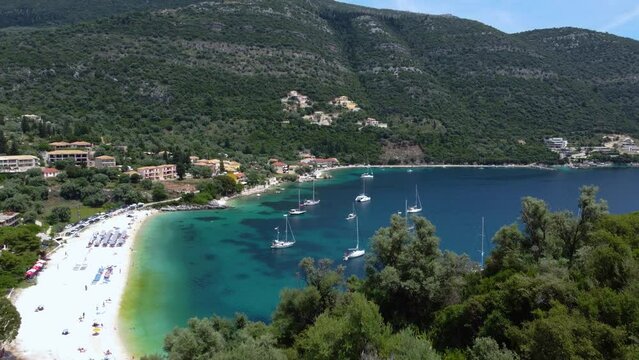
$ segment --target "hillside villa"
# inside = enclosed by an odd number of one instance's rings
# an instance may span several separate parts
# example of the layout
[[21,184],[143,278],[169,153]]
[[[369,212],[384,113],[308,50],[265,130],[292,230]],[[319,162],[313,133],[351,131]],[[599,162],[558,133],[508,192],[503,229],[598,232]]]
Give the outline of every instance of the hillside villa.
[[143,179],[156,180],[169,180],[177,178],[176,165],[174,164],[163,164],[165,165],[153,166],[149,166],[137,168],[136,171]]
[[59,141],[61,142],[55,142],[49,143],[49,146],[55,150],[72,149],[91,149],[94,145],[90,143],[85,141],[79,141],[68,143],[70,142]]
[[104,155],[96,157],[94,163],[96,168],[100,169],[105,168],[112,168],[117,167],[115,157],[106,155]]
[[0,156],[0,172],[5,173],[20,173],[25,172],[30,169],[38,167],[38,157],[31,155],[11,155],[7,156]]
[[46,167],[41,169],[43,177],[46,179],[48,178],[52,178],[57,177],[60,172],[59,170],[55,168]]
[[58,161],[64,161],[68,160],[73,161],[75,165],[86,165],[89,160],[89,152],[75,149],[70,149],[68,150],[56,150],[45,153],[46,162],[51,165]]
[[0,227],[9,226],[14,226],[18,224],[20,220],[20,213],[14,212],[2,212],[4,213],[0,213]]

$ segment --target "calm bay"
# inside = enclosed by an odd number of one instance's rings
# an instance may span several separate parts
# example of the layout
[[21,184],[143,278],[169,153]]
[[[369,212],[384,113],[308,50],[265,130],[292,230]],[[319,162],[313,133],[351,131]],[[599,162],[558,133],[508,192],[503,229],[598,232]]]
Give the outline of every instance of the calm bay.
[[[334,178],[316,182],[316,196],[322,200],[320,204],[309,208],[306,214],[289,219],[297,241],[295,247],[273,251],[268,246],[275,235],[274,227],[284,228],[284,213],[297,204],[297,188],[301,189],[302,199],[311,197],[311,183],[288,185],[283,191],[233,200],[233,208],[225,210],[170,213],[162,214],[149,219],[138,235],[133,263],[121,312],[121,329],[133,354],[160,352],[164,335],[176,326],[183,326],[190,317],[211,315],[232,316],[238,312],[246,313],[252,320],[269,321],[282,288],[303,286],[296,266],[303,257],[328,258],[341,265],[343,251],[355,244],[355,222],[345,220],[356,195],[362,192],[361,169],[345,169],[332,172]],[[441,249],[467,254],[474,260],[479,261],[481,218],[486,218],[486,250],[490,249],[490,238],[500,227],[517,221],[521,197],[532,196],[547,200],[552,210],[576,210],[579,187],[583,185],[598,185],[600,190],[599,196],[607,200],[612,213],[624,213],[639,210],[639,169],[543,170],[523,168],[415,168],[411,173],[405,168],[375,168],[375,179],[366,180],[366,193],[372,197],[372,202],[355,205],[359,220],[361,244],[368,250],[369,239],[378,228],[388,225],[389,218],[393,213],[404,212],[405,200],[411,206],[415,201],[415,186],[418,187],[424,210],[421,214],[433,222],[441,239]],[[362,275],[365,259],[359,258],[346,263],[348,274]]]

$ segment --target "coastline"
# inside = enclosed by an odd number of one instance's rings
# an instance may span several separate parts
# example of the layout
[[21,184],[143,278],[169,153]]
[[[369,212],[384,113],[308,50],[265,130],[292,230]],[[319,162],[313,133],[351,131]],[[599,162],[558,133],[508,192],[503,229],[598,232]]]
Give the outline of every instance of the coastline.
[[[22,318],[22,324],[17,337],[10,350],[19,358],[32,359],[125,359],[130,358],[125,342],[119,329],[121,324],[119,320],[122,300],[128,281],[132,260],[134,244],[144,221],[158,212],[154,210],[138,210],[125,212],[111,217],[87,227],[78,236],[67,239],[67,243],[50,255],[50,259],[45,269],[37,278],[37,284],[21,290],[14,296],[14,303]],[[116,228],[127,233],[127,242],[121,247],[86,247],[94,232],[108,231]],[[99,268],[112,266],[113,272],[109,280],[94,281]],[[40,305],[45,308],[41,312],[33,311]],[[92,327],[94,323],[101,324],[97,327]],[[64,335],[62,330],[67,330],[68,334]]]

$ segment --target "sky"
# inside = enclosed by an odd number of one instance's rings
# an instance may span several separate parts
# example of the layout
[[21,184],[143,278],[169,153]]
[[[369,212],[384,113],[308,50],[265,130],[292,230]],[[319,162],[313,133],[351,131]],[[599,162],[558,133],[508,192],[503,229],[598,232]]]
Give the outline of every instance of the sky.
[[342,2],[377,8],[403,10],[431,14],[450,14],[463,18],[476,20],[508,33],[512,33],[536,29],[571,26],[606,32],[639,40],[639,0],[438,0],[338,0]]

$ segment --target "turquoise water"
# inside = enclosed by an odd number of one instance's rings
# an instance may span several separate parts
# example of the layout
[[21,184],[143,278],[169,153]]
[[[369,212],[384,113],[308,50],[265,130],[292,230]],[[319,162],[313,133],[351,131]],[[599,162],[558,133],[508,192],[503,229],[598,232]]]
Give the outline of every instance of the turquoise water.
[[[236,200],[233,208],[219,211],[169,213],[156,216],[147,222],[137,241],[132,271],[122,313],[127,328],[125,336],[135,354],[159,351],[165,334],[176,326],[183,326],[189,317],[217,315],[230,316],[237,312],[246,313],[251,319],[268,321],[278,301],[278,295],[281,288],[301,286],[297,265],[303,257],[329,258],[340,264],[343,251],[355,243],[354,223],[345,220],[355,196],[361,192],[360,170],[342,170],[333,173],[335,178],[316,183],[316,191],[322,202],[303,216],[289,218],[298,243],[290,249],[272,250],[268,246],[275,235],[274,227],[284,228],[283,214],[297,203],[297,184],[289,186],[283,192]],[[579,187],[588,184],[599,185],[601,197],[608,200],[611,212],[620,213],[639,210],[639,169],[607,169],[550,171],[529,169],[448,169],[416,169],[410,173],[405,169],[376,169],[374,180],[367,180],[367,193],[373,198],[370,203],[355,205],[359,218],[361,242],[367,248],[369,239],[379,227],[387,225],[390,214],[403,211],[405,200],[414,203],[414,188],[418,186],[424,209],[423,214],[437,226],[442,248],[466,254],[479,261],[481,217],[486,218],[486,238],[490,239],[499,226],[516,222],[521,198],[528,195],[545,199],[553,210],[575,210]],[[364,260],[360,258],[347,263],[348,273],[362,274]],[[302,184],[302,198],[311,197],[311,184]]]

